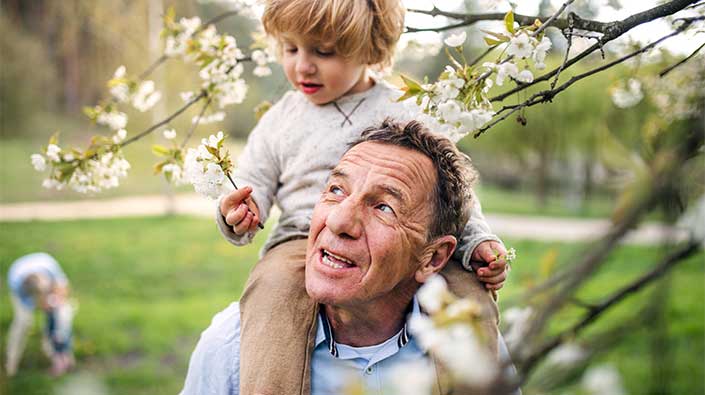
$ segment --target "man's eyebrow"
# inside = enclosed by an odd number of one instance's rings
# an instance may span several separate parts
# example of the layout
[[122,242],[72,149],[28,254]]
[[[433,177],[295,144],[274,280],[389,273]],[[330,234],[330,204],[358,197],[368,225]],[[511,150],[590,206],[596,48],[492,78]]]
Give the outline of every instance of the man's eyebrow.
[[393,186],[389,185],[381,185],[380,188],[383,191],[387,194],[398,200],[400,202],[405,202],[404,195],[401,190]]
[[348,178],[348,174],[343,171],[344,170],[338,169],[333,169],[330,174],[329,176],[329,180],[332,178],[341,178],[346,179]]

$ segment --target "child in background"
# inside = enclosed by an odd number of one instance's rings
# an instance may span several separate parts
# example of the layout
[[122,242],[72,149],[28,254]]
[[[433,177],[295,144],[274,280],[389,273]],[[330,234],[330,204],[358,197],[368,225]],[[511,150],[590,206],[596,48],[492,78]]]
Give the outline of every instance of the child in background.
[[[266,221],[273,203],[279,206],[281,215],[261,253],[262,257],[251,273],[241,300],[240,394],[282,394],[297,393],[306,386],[311,352],[310,344],[316,328],[316,307],[305,292],[304,281],[306,241],[313,208],[325,186],[329,173],[335,166],[351,141],[357,138],[366,127],[379,124],[388,117],[401,121],[420,117],[422,112],[410,113],[408,107],[395,101],[402,94],[397,88],[371,75],[371,69],[390,66],[395,46],[403,30],[405,9],[399,0],[268,0],[262,21],[266,32],[278,41],[280,60],[287,78],[294,90],[286,93],[261,119],[250,135],[234,174],[235,184],[244,186],[221,199],[217,215],[218,225],[225,238],[235,245],[244,245],[250,242],[257,231],[257,223]],[[487,318],[483,324],[490,338],[496,339],[498,312],[489,290],[500,289],[506,277],[503,244],[491,232],[481,213],[479,202],[475,199],[475,204],[453,259],[443,273],[452,290],[461,297],[471,296],[484,306]]]
[[25,347],[27,336],[34,321],[34,310],[36,306],[46,313],[47,323],[42,340],[42,351],[52,360],[51,375],[59,376],[73,367],[74,361],[71,345],[71,327],[73,316],[73,309],[68,302],[69,286],[66,276],[54,258],[45,253],[33,253],[17,259],[10,267],[8,273],[8,282],[13,310],[13,320],[10,327],[7,340],[6,372],[8,376],[15,376]]

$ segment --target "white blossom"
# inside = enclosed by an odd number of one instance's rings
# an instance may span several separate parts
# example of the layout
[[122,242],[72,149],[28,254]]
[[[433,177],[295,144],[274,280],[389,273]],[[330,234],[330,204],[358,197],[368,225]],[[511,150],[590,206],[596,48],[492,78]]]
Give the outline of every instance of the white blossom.
[[605,364],[589,368],[584,374],[581,382],[582,386],[586,391],[588,395],[623,395],[625,394],[619,373],[612,365]]
[[523,70],[517,74],[516,79],[521,82],[526,83],[531,83],[534,79],[534,77],[531,71],[527,69]]
[[61,160],[59,156],[60,151],[61,153],[61,148],[54,144],[49,144],[47,147],[46,152],[46,156],[53,162],[60,162]]
[[185,91],[187,92],[182,92],[180,93],[180,97],[184,102],[188,102],[192,100],[196,95],[196,93],[191,91]]
[[538,70],[542,70],[546,67],[544,62],[546,57],[547,51],[551,48],[552,44],[548,37],[544,36],[540,42],[536,46],[532,55],[532,59],[534,62],[535,66]]
[[508,328],[504,333],[504,338],[510,351],[517,350],[521,344],[528,329],[533,315],[533,311],[530,307],[520,308],[514,307],[503,312],[502,316],[504,321]]
[[219,91],[214,98],[216,102],[218,102],[220,109],[228,105],[241,103],[245,98],[247,91],[247,86],[244,80],[239,79],[232,82],[227,82],[219,85]]
[[112,111],[110,112],[103,112],[99,114],[96,120],[97,124],[107,125],[110,129],[115,130],[124,129],[127,124],[128,119],[126,114],[118,111]]
[[147,81],[143,81],[139,86],[137,91],[132,99],[132,103],[135,108],[142,112],[148,111],[150,109],[161,99],[161,93],[155,90],[153,81],[149,80]]
[[176,133],[175,129],[166,129],[168,130],[164,130],[163,133],[164,138],[169,139],[167,140],[172,140],[176,137]]
[[[193,185],[196,192],[211,199],[217,199],[223,194],[228,192],[225,175],[221,167],[217,164],[209,160],[213,159],[207,151],[204,153],[202,149],[189,149],[184,160],[184,175],[189,182]],[[208,154],[209,156],[203,155]]]
[[435,368],[431,363],[425,360],[416,360],[401,365],[393,369],[390,375],[393,380],[392,394],[397,395],[427,395],[431,394],[433,385],[435,381]]
[[272,74],[272,72],[270,68],[266,66],[258,66],[253,70],[253,74],[258,77],[263,77],[268,76]]
[[434,87],[434,91],[438,96],[439,100],[444,101],[455,99],[460,93],[460,89],[464,86],[465,82],[462,78],[452,76],[448,78],[440,80],[436,83]]
[[505,260],[508,262],[513,262],[516,258],[516,252],[515,248],[512,247],[511,249],[510,247],[505,256]]
[[519,72],[518,67],[512,62],[508,61],[496,66],[497,68],[496,83],[498,86],[502,86],[506,77],[508,76],[514,78],[518,76]]
[[125,129],[121,129],[116,132],[116,133],[112,138],[113,142],[116,144],[118,144],[126,138],[127,132]]
[[55,179],[51,178],[48,178],[44,180],[43,179],[42,186],[47,189],[51,189],[62,190],[64,186],[64,184]]
[[458,47],[462,46],[466,39],[466,33],[467,32],[463,31],[457,34],[452,34],[447,37],[444,41],[445,44],[450,47]]
[[199,121],[198,116],[194,116],[192,119],[192,123],[209,124],[219,122],[225,119],[225,112],[220,111],[209,115],[202,116]]
[[449,100],[438,105],[438,111],[442,118],[447,122],[454,123],[458,121],[462,111],[460,107],[455,100]]
[[46,161],[44,157],[40,154],[32,154],[30,158],[31,158],[31,163],[35,170],[41,172],[46,170]]
[[521,33],[511,39],[509,45],[507,49],[507,54],[511,56],[515,56],[516,58],[523,59],[527,58],[531,56],[534,48],[532,44],[532,38],[525,33]]
[[173,163],[169,163],[162,167],[162,173],[166,175],[170,181],[177,185],[183,184],[188,181],[183,178],[183,169],[178,165]]
[[75,158],[73,154],[69,152],[70,153],[66,153],[63,157],[64,162],[72,162]]
[[440,34],[434,34],[425,35],[423,41],[416,39],[401,40],[397,48],[397,56],[402,59],[405,58],[418,61],[430,57],[437,56],[443,46],[443,42],[440,38]]
[[557,366],[571,367],[584,360],[587,355],[586,351],[578,345],[574,343],[564,343],[555,349],[548,355],[547,360],[549,363]]
[[113,78],[117,79],[119,78],[123,78],[126,74],[126,67],[123,65],[122,65],[118,67],[114,73]]
[[417,292],[417,296],[419,303],[427,312],[432,314],[438,312],[443,306],[445,296],[448,292],[447,284],[441,275],[435,275],[428,279],[424,284]]
[[632,107],[639,103],[643,98],[643,94],[640,81],[632,78],[627,81],[626,87],[622,86],[617,87],[612,90],[611,95],[612,100],[616,107],[623,108],[621,109]]

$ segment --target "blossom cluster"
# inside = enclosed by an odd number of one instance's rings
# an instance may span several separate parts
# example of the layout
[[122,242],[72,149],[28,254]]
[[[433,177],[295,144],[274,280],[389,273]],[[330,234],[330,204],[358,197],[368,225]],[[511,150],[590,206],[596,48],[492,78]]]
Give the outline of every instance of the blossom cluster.
[[[531,83],[535,76],[529,68],[529,61],[533,62],[535,68],[540,70],[545,68],[545,58],[551,46],[551,41],[541,33],[536,36],[532,33],[540,27],[540,22],[524,27],[516,28],[511,10],[505,17],[506,30],[500,33],[486,32],[491,36],[484,39],[491,46],[506,46],[497,62],[485,62],[480,66],[468,65],[463,54],[463,46],[466,39],[466,33],[452,34],[443,41],[447,47],[454,49],[460,60],[447,51],[451,64],[447,66],[436,82],[422,84],[404,77],[405,93],[399,100],[415,99],[415,103],[426,113],[446,126],[445,133],[455,141],[470,133],[479,129],[491,120],[496,114],[488,98],[488,92],[495,85],[502,86],[508,77],[518,83]],[[525,68],[518,65],[519,61],[525,62]]]
[[152,146],[152,152],[163,159],[154,166],[155,174],[163,174],[166,180],[176,185],[186,184],[189,181],[184,178],[183,164],[184,165],[183,151],[181,147],[175,143],[176,133],[175,129],[168,129],[163,131],[163,137],[167,140],[171,142],[172,147],[168,148],[164,146],[156,144]]
[[[201,88],[211,99],[221,109],[229,105],[241,103],[245,98],[248,88],[246,82],[242,77],[244,70],[242,61],[246,57],[238,46],[235,37],[225,34],[218,34],[214,25],[204,26],[199,17],[187,18],[181,18],[177,23],[172,8],[164,17],[164,28],[162,34],[165,45],[165,55],[172,57],[181,57],[184,61],[194,63],[199,69],[199,76],[201,80]],[[275,60],[266,46],[252,51],[251,58],[256,65],[253,73],[258,77],[270,75],[271,71],[267,65]],[[196,92],[183,92],[181,96],[183,100],[189,101],[196,96]],[[211,120],[206,117],[203,121]]]
[[422,286],[417,295],[420,305],[429,315],[413,316],[410,322],[410,329],[423,348],[429,351],[443,362],[455,380],[469,386],[481,386],[486,385],[493,379],[498,372],[497,363],[483,344],[483,334],[479,329],[479,321],[483,314],[481,307],[474,301],[470,299],[457,299],[448,289],[445,280],[440,276],[434,276]]
[[131,164],[124,158],[119,144],[126,136],[125,130],[121,128],[112,138],[100,137],[94,137],[89,148],[84,152],[74,148],[67,150],[62,149],[58,144],[58,139],[54,135],[50,140],[44,152],[31,155],[31,162],[36,171],[42,172],[49,170],[48,176],[42,183],[45,188],[61,190],[68,187],[79,193],[94,193],[119,186],[120,179],[126,177]]
[[202,143],[195,149],[189,148],[185,157],[183,170],[185,179],[193,185],[196,192],[206,197],[213,199],[217,199],[222,195],[230,191],[228,184],[228,177],[233,166],[228,152],[223,145],[225,137],[221,130],[216,135],[212,135],[206,139],[202,139]]

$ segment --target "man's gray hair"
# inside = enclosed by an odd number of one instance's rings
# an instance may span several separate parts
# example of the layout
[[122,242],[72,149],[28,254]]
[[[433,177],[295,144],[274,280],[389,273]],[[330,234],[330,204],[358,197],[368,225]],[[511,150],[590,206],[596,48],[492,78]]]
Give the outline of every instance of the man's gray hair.
[[388,118],[381,125],[368,128],[363,131],[360,138],[350,144],[350,148],[365,142],[374,142],[393,145],[410,149],[421,153],[430,158],[436,169],[437,181],[433,198],[435,211],[433,214],[428,236],[430,240],[439,236],[448,235],[459,237],[468,219],[470,206],[472,202],[472,186],[478,176],[468,156],[459,151],[451,141],[441,135],[433,133],[420,122],[416,121],[405,123],[400,123]]

